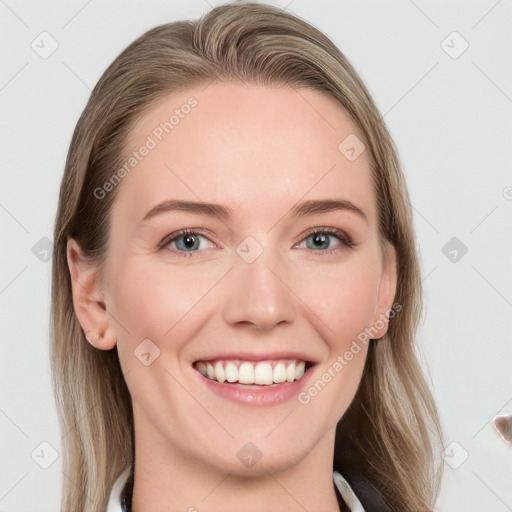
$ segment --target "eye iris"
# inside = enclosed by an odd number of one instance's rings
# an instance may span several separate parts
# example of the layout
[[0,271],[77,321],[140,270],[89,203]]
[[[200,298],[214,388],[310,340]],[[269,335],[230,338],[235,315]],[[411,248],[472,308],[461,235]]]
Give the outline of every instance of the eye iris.
[[[178,238],[176,243],[178,248],[183,249],[197,249],[197,245],[198,241],[197,239],[198,238],[193,235],[184,235],[179,238]],[[185,240],[185,246],[180,247],[180,243],[178,243],[182,241]]]
[[[199,244],[198,237],[192,234],[185,234],[176,239],[176,245],[178,249],[187,251],[197,249]],[[330,244],[329,237],[332,235],[321,233],[314,233],[307,239],[313,241],[313,246],[312,248],[308,242],[307,244],[309,248],[318,249],[327,249]]]
[[[312,235],[311,238],[313,241],[314,247],[312,248],[316,248],[325,249],[329,247],[329,236],[327,235],[317,233],[317,234]],[[316,244],[325,245],[323,247]]]

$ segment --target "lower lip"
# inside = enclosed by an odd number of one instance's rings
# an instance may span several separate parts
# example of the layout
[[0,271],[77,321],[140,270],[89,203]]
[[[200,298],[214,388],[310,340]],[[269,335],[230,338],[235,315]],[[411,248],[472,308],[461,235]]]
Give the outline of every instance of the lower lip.
[[250,385],[235,383],[221,383],[204,376],[194,368],[193,370],[206,388],[213,393],[223,398],[239,404],[261,407],[276,405],[283,403],[297,396],[306,385],[310,378],[315,365],[312,365],[299,380],[270,385]]

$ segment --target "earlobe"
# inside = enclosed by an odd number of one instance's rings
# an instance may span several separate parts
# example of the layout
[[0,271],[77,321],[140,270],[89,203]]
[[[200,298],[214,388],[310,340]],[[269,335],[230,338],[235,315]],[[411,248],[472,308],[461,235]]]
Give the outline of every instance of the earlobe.
[[372,338],[377,339],[382,338],[388,330],[389,324],[389,315],[392,308],[396,292],[397,282],[396,250],[392,245],[386,242],[386,255],[379,286],[377,306],[373,322],[373,326],[376,333]]
[[81,248],[75,240],[70,238],[67,244],[67,261],[70,274],[74,309],[75,313],[89,343],[98,349],[109,350],[116,346],[116,338],[114,329],[110,324],[109,317],[105,306],[103,293],[101,287],[101,270],[100,266],[88,260],[83,256]]
[[101,350],[108,350],[114,348],[116,345],[116,341],[117,341],[115,333],[112,327],[108,327],[103,334],[97,331],[91,331],[85,332],[85,336],[88,342],[93,346]]

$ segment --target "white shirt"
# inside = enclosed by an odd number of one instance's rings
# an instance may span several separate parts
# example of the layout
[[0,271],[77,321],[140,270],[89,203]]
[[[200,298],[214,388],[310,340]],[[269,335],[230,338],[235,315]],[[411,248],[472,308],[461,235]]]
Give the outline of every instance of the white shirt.
[[[333,473],[333,479],[336,486],[351,512],[365,512],[363,506],[348,483],[339,472],[335,471]],[[128,467],[117,479],[112,489],[109,500],[107,510],[106,512],[122,512],[121,503],[121,494],[125,484],[131,473],[131,467]]]

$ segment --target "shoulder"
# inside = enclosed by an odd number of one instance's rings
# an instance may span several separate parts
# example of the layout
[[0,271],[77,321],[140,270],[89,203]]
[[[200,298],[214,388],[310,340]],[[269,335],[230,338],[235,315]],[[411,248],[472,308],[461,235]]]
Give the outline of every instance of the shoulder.
[[338,488],[342,494],[345,501],[352,512],[391,512],[390,508],[381,494],[362,472],[352,468],[345,468],[343,477],[336,469],[333,473],[334,480]]
[[365,512],[365,510],[352,488],[345,478],[337,471],[333,471],[333,476],[334,482],[343,499],[347,505],[351,512]]

